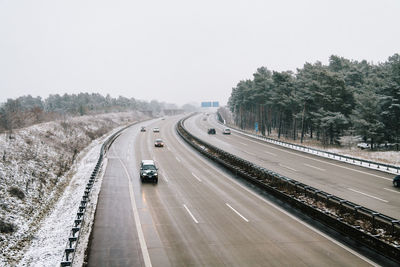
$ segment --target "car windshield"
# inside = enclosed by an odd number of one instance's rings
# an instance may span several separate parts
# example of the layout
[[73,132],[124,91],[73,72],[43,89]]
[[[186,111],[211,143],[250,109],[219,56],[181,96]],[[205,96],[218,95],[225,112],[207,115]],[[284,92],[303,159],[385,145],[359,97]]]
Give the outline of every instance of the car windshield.
[[162,140],[160,139],[156,139],[156,142],[162,142]]
[[153,165],[143,165],[143,170],[156,170],[156,167]]

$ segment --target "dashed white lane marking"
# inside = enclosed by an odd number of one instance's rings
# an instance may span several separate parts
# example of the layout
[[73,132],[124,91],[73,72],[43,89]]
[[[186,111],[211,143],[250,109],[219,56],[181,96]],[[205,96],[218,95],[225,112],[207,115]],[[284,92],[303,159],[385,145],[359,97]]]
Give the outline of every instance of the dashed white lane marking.
[[305,166],[316,169],[322,171],[326,171],[326,169],[324,169],[311,165],[304,163]]
[[374,196],[367,194],[357,190],[351,188],[347,188],[348,190],[364,195],[368,197],[376,199],[383,202],[387,203],[388,201]]
[[274,156],[276,156],[276,154],[271,152],[265,151],[264,152],[264,153]]
[[256,156],[256,154],[245,151],[244,152],[252,156]]
[[236,210],[230,205],[228,203],[224,203],[239,216],[244,220],[247,222],[248,222],[250,221],[246,218]]
[[[204,159],[194,151],[187,149],[190,153],[198,158],[198,159],[218,173],[227,180],[235,184],[242,189],[272,207],[304,226],[309,229],[317,233],[338,246],[344,249],[350,253],[363,260],[369,264],[373,266],[380,266],[352,249],[329,236],[312,226],[304,222],[282,208],[270,202],[238,182],[234,180],[221,171],[217,168],[211,165],[210,166],[208,161]],[[187,144],[180,140],[180,137],[176,134],[175,136],[177,141],[185,148]]]
[[168,183],[169,182],[168,177],[165,173],[165,172],[160,173],[162,174],[162,178]]
[[177,157],[175,157],[178,162],[181,162],[181,160]]
[[184,207],[189,214],[192,218],[197,225],[198,223],[198,221],[197,220],[188,208],[184,203],[183,205]]
[[280,166],[293,171],[296,172],[297,172],[297,170],[285,165],[281,164],[278,165]]
[[245,146],[248,146],[248,144],[242,142],[238,142],[241,144]]
[[200,182],[202,182],[202,180],[192,172],[191,175],[192,173],[192,177],[193,176]]
[[400,191],[397,191],[392,189],[384,188],[384,190],[385,190],[399,194],[400,194]]
[[354,169],[329,162],[298,154],[302,152],[297,153],[278,148],[268,144],[264,144],[260,142],[257,142],[248,138],[240,136],[241,135],[235,135],[237,136],[248,141],[271,148],[277,150],[282,151],[286,153],[294,155],[308,159],[326,164],[337,167],[345,169],[364,174],[376,177],[382,179],[389,180],[391,181],[392,179],[381,176],[366,172]]
[[129,187],[129,191],[131,203],[131,205],[133,212],[137,231],[140,245],[143,257],[144,262],[146,267],[152,267],[151,261],[150,259],[148,250],[141,224],[139,215],[136,203],[133,189],[132,180],[125,166],[120,158],[119,159],[119,160],[125,172],[128,179]]

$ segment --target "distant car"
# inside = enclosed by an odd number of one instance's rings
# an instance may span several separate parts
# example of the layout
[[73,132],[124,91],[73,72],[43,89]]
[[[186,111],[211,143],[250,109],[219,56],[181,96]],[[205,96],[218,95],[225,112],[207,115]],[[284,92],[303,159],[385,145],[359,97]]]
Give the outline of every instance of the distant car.
[[394,177],[393,182],[393,186],[396,187],[400,187],[400,175],[398,175]]
[[227,128],[223,130],[223,134],[228,135],[232,134],[231,133],[231,130]]
[[164,145],[163,141],[161,140],[163,139],[156,139],[154,144],[156,148],[157,147],[163,147]]
[[370,148],[370,144],[366,143],[359,143],[358,142],[357,147],[363,150],[364,149],[369,149]]
[[209,128],[208,130],[208,134],[216,134],[216,132],[215,128]]
[[165,120],[164,116],[161,120]]
[[154,127],[156,128],[153,128],[153,132],[160,132],[160,129],[158,127]]
[[158,169],[156,166],[154,161],[152,160],[142,160],[140,166],[140,176],[141,182],[145,182],[147,180],[153,181],[154,183],[158,183]]
[[203,121],[206,121],[208,119],[205,117],[204,116]]
[[146,128],[144,126],[140,128],[142,129],[139,131],[143,132],[146,132]]

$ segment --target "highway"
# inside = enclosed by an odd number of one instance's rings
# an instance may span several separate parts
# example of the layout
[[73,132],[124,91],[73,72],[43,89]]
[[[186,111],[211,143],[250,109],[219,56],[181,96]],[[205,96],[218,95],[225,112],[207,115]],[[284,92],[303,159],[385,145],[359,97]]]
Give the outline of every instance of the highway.
[[[400,189],[392,187],[392,180],[395,175],[323,158],[317,156],[296,151],[254,139],[233,131],[231,135],[222,135],[223,126],[217,123],[215,116],[207,116],[202,113],[189,119],[185,123],[185,127],[194,135],[226,151],[266,168],[288,177],[322,190],[389,216],[400,219]],[[207,135],[207,128],[214,127],[217,131],[217,135]]]
[[[175,124],[182,117],[169,117],[164,120],[155,120],[139,124],[129,128],[115,141],[107,156],[107,164],[98,203],[88,261],[88,266],[291,266],[367,266],[375,263],[297,218],[245,186],[204,158],[182,141],[175,131]],[[140,182],[138,167],[142,159],[154,159],[158,165],[160,175],[158,184]],[[198,116],[189,121],[190,127],[200,133],[206,124],[197,126],[200,117]],[[232,135],[229,142],[244,142],[248,146],[253,142]],[[163,149],[154,147],[155,138],[162,138],[166,145]],[[222,140],[219,133],[213,139],[228,146],[235,147]],[[154,133],[150,130],[154,127],[160,127],[160,133]],[[147,126],[147,132],[139,132],[142,125]]]

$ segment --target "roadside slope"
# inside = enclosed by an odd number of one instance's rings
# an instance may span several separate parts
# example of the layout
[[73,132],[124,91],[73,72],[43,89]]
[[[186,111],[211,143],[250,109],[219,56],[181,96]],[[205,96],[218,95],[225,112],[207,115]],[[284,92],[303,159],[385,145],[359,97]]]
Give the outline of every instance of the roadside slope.
[[36,231],[40,228],[43,221],[56,206],[57,202],[63,194],[75,173],[79,170],[78,166],[88,151],[87,146],[95,144],[95,140],[117,127],[145,118],[141,113],[113,113],[93,116],[76,117],[66,120],[45,123],[18,130],[13,134],[11,139],[7,138],[4,134],[0,136],[0,195],[5,196],[0,199],[0,248],[2,252],[0,256],[0,265],[15,265],[21,260],[24,251],[36,237]]

